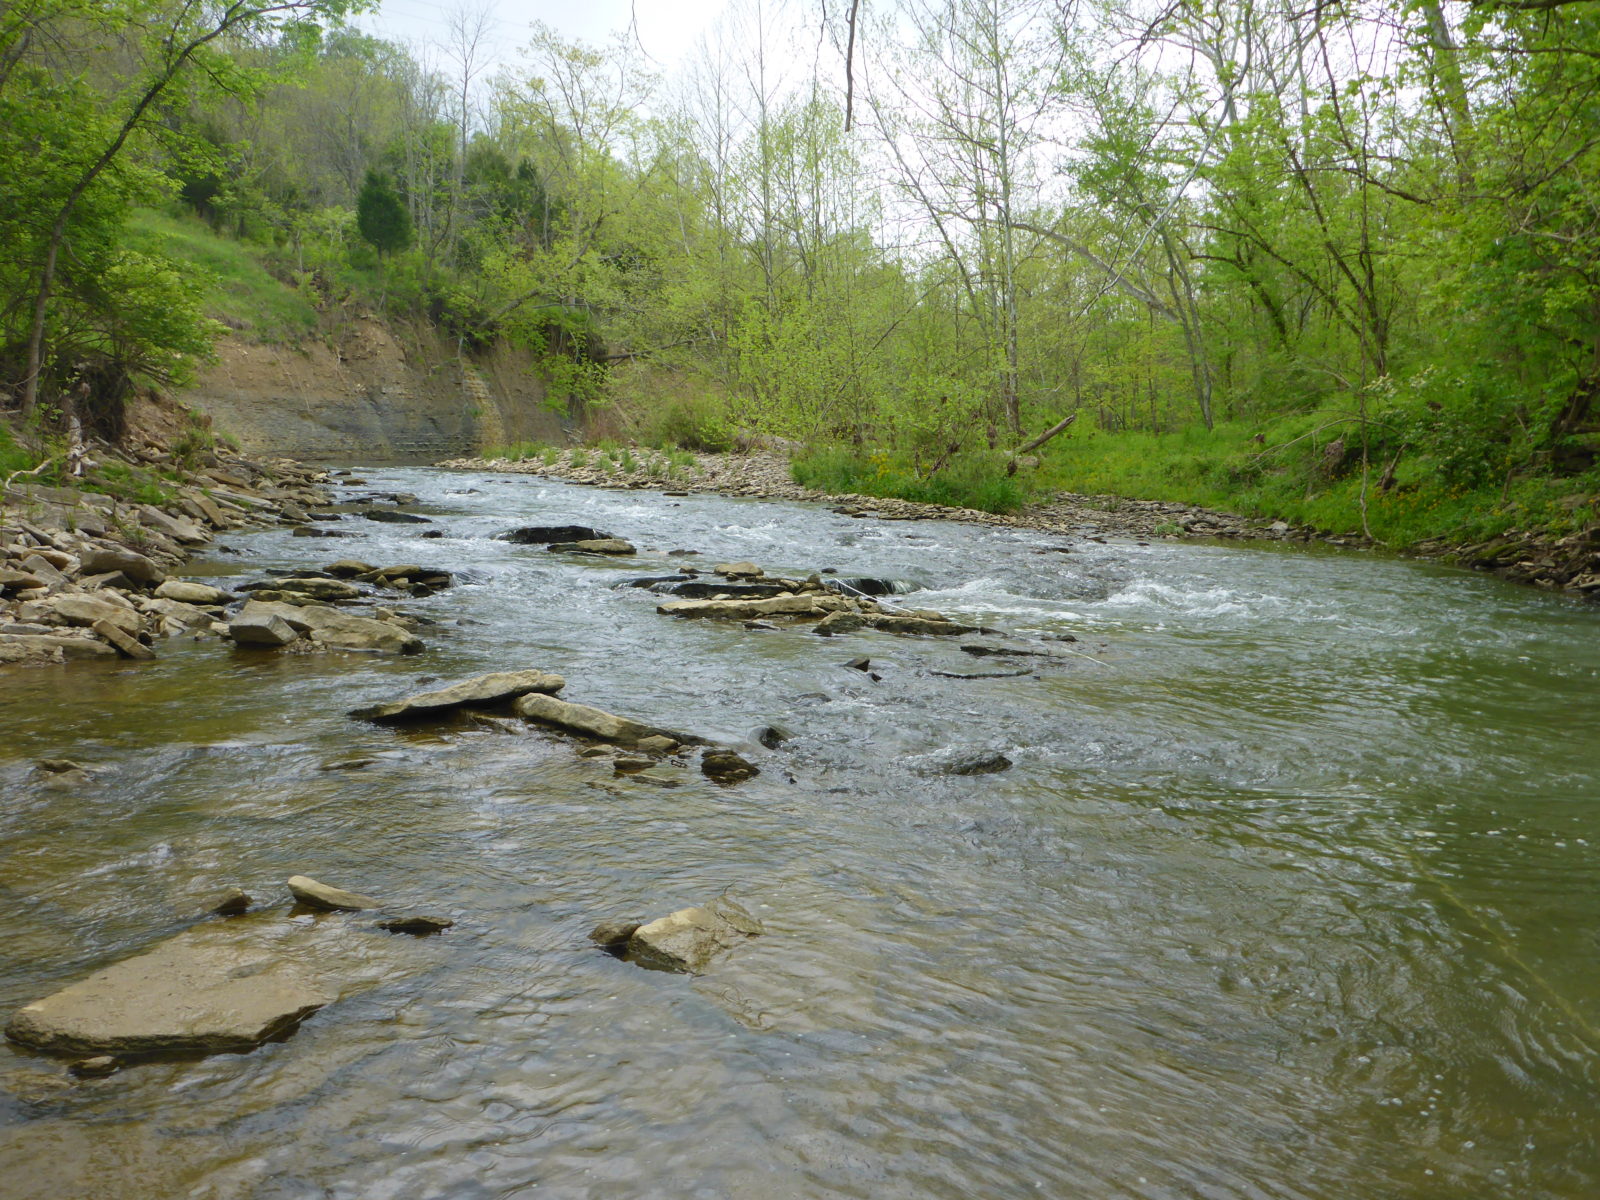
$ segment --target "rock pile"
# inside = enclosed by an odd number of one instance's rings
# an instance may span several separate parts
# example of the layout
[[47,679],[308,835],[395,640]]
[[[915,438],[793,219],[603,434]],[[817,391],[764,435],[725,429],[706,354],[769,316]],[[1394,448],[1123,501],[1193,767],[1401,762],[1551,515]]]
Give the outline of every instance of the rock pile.
[[[168,577],[187,555],[223,530],[305,520],[305,507],[327,502],[325,472],[288,463],[263,464],[224,454],[180,483],[168,484],[174,500],[164,509],[86,489],[15,484],[0,491],[0,663],[57,662],[78,659],[147,659],[158,638],[215,636],[230,595],[210,585]],[[158,451],[129,456],[152,466],[164,461]]]

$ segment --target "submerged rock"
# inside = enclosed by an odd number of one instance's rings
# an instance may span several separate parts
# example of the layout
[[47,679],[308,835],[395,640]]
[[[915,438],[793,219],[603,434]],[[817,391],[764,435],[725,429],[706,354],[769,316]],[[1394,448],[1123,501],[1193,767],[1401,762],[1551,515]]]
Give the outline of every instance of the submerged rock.
[[235,916],[244,914],[252,902],[252,898],[240,888],[231,888],[212,899],[207,911],[212,914],[226,916]]
[[372,521],[388,523],[408,523],[415,524],[432,523],[429,518],[418,515],[390,509],[373,509],[362,513],[363,517]]
[[971,776],[1002,772],[1014,765],[1012,761],[1002,753],[994,751],[963,751],[952,755],[943,765],[944,773],[961,776]]
[[305,633],[313,643],[329,648],[397,652],[403,654],[417,653],[423,649],[423,643],[416,635],[394,623],[357,615],[348,611],[318,604],[297,605],[279,602],[250,601],[233,620],[248,620],[267,615],[275,615],[292,627]]
[[640,965],[656,969],[694,973],[703,969],[715,955],[763,933],[760,924],[737,907],[725,902],[722,912],[705,907],[686,908],[639,926],[626,941],[627,957]]
[[776,723],[770,723],[756,728],[750,735],[751,740],[769,750],[774,749],[795,736],[793,731],[787,727]]
[[422,915],[412,915],[378,922],[378,927],[390,932],[409,934],[415,936],[425,936],[439,933],[454,926],[454,922],[446,918]]
[[115,964],[17,1011],[6,1028],[6,1036],[21,1044],[52,1053],[80,1055],[136,1054],[141,1055],[243,1052],[293,1029],[301,1020],[336,998],[330,989],[291,960],[241,938],[221,939],[212,932],[223,927],[212,924],[182,933],[147,952]]
[[603,921],[595,926],[588,936],[591,941],[605,948],[622,948],[643,923],[635,921],[614,921]]
[[381,723],[398,723],[431,718],[461,707],[490,707],[505,704],[529,692],[553,693],[562,690],[565,681],[562,676],[538,670],[524,670],[489,673],[439,689],[418,694],[399,701],[351,710],[349,716]]
[[287,887],[296,900],[308,906],[329,911],[358,911],[381,907],[380,902],[374,898],[328,885],[306,876],[296,875],[287,879]]
[[728,785],[746,780],[760,774],[759,768],[733,751],[724,749],[709,749],[702,754],[701,770],[706,777],[719,784]]

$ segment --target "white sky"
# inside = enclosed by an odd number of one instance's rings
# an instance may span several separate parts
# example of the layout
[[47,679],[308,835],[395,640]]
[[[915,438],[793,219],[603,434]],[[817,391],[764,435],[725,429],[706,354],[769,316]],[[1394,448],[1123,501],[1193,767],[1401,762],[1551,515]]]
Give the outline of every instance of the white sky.
[[[615,32],[636,27],[638,40],[659,70],[674,67],[727,6],[729,0],[461,0],[470,11],[485,5],[494,17],[496,57],[499,62],[509,61],[528,42],[531,23],[541,20],[568,39],[581,39],[599,47]],[[377,36],[410,43],[443,43],[447,16],[456,5],[449,0],[382,0],[379,13],[359,19],[358,25]]]

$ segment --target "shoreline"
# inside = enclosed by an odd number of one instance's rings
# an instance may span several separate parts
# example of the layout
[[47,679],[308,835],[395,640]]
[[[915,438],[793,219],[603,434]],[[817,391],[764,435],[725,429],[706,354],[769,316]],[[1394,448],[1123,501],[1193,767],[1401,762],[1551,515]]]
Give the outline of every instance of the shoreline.
[[671,460],[655,451],[629,450],[638,464],[633,470],[603,469],[588,464],[599,452],[587,450],[584,463],[574,464],[570,450],[549,461],[459,458],[437,463],[442,468],[536,475],[597,487],[703,493],[828,504],[848,515],[893,520],[928,519],[1026,529],[1091,538],[1104,536],[1174,540],[1273,541],[1385,552],[1400,557],[1489,573],[1512,582],[1600,603],[1600,525],[1560,539],[1514,530],[1480,543],[1455,543],[1437,540],[1396,552],[1364,536],[1334,534],[1262,518],[1249,518],[1179,502],[1059,493],[1053,500],[1028,505],[1017,513],[1005,514],[850,493],[827,493],[794,483],[786,456],[775,451],[694,455],[694,474],[665,475]]

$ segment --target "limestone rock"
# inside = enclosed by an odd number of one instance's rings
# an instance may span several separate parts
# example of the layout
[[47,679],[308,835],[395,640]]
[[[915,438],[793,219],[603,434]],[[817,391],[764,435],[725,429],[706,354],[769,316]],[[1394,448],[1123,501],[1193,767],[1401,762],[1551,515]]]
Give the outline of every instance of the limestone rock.
[[762,577],[765,573],[762,568],[751,562],[745,561],[716,564],[713,569],[715,573],[730,579],[757,579]]
[[372,521],[390,523],[431,523],[429,518],[418,515],[390,509],[375,509],[366,511],[362,515],[367,519]]
[[335,999],[333,992],[298,966],[269,949],[240,939],[218,939],[204,925],[177,936],[140,955],[126,959],[16,1011],[5,1031],[13,1041],[52,1053],[80,1055],[244,1052],[295,1027],[302,1019]]
[[275,613],[242,612],[227,624],[228,636],[238,645],[276,647],[286,645],[300,637],[300,632]]
[[439,689],[418,694],[396,702],[351,710],[350,716],[382,723],[397,723],[430,718],[460,707],[491,707],[503,704],[530,692],[552,693],[560,691],[565,684],[562,676],[538,670],[522,670],[486,674]]
[[76,594],[61,594],[36,603],[41,611],[47,611],[63,623],[74,626],[90,628],[102,620],[116,626],[129,634],[137,633],[140,623],[137,614],[129,609],[99,596]]
[[151,559],[134,551],[119,547],[99,546],[88,549],[81,557],[81,568],[84,574],[91,574],[119,571],[130,580],[138,584],[159,584],[165,580],[165,574]]
[[762,933],[761,925],[740,911],[717,911],[703,907],[691,907],[680,910],[640,926],[627,940],[627,955],[637,964],[658,969],[695,973],[703,969],[715,955]]
[[640,739],[636,744],[635,748],[644,753],[655,755],[663,755],[670,754],[678,749],[678,743],[672,738],[660,735],[653,735]]
[[242,590],[253,592],[271,591],[294,592],[321,601],[351,600],[358,598],[363,594],[358,587],[340,580],[314,577],[288,577],[247,585]]
[[154,595],[160,598],[192,605],[219,605],[228,599],[229,594],[213,586],[182,580],[168,579],[155,589]]
[[809,594],[783,596],[754,600],[683,600],[669,601],[657,606],[657,613],[688,618],[712,618],[742,620],[768,616],[822,617],[850,607],[852,602],[841,597]]
[[382,651],[409,654],[419,652],[424,645],[416,635],[394,623],[356,615],[347,611],[317,604],[297,605],[287,603],[251,601],[245,605],[235,619],[247,619],[268,615],[275,615],[294,628],[303,632],[316,644],[329,648]]
[[101,1055],[75,1061],[68,1069],[73,1075],[82,1078],[95,1078],[109,1076],[121,1068],[121,1061],[114,1056],[108,1055]]
[[135,660],[150,660],[155,657],[154,653],[120,627],[107,620],[101,620],[94,623],[91,630],[108,643],[124,657]]
[[380,902],[374,898],[328,885],[306,876],[296,875],[287,879],[287,886],[296,900],[310,907],[333,911],[357,911],[380,907]]
[[660,736],[682,743],[700,743],[704,740],[694,736],[660,729],[589,706],[566,701],[541,693],[530,693],[518,698],[512,710],[523,718],[605,742],[626,745],[634,744],[647,737]]
[[337,561],[326,566],[324,570],[328,575],[343,579],[353,578],[371,573],[377,570],[375,566],[358,560],[347,559]]
[[548,549],[553,552],[563,552],[617,556],[634,555],[637,549],[626,540],[615,538],[587,539],[549,545]]

